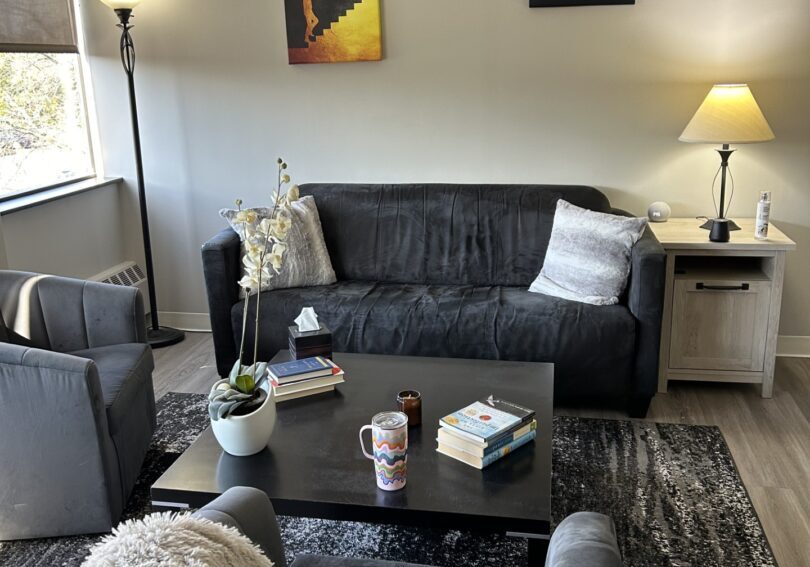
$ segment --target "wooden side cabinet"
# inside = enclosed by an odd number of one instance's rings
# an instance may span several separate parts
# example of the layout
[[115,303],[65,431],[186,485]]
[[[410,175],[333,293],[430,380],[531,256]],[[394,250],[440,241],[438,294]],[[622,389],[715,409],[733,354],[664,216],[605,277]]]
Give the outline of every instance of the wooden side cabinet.
[[729,243],[714,243],[709,241],[707,231],[700,228],[701,221],[687,218],[675,218],[663,223],[651,223],[650,227],[666,251],[666,279],[659,366],[659,392],[666,393],[669,380],[738,382],[762,384],[762,397],[772,397],[775,359],[786,252],[796,248],[796,244],[771,223],[767,240],[754,239],[754,219],[735,219],[742,229],[733,232]]

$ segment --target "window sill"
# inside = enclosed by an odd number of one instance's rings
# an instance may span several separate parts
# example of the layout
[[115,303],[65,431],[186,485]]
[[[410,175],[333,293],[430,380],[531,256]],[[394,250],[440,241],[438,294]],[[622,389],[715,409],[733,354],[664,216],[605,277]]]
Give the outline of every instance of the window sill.
[[124,180],[120,177],[109,177],[107,178],[93,178],[71,183],[54,188],[41,191],[31,194],[12,197],[4,201],[0,202],[0,216],[20,211],[63,198],[100,188],[116,186],[120,182]]

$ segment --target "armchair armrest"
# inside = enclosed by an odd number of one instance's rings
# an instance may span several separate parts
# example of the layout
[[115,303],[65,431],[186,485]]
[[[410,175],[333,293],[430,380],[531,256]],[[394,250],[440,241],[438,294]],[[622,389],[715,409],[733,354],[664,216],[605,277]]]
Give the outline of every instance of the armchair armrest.
[[229,489],[220,496],[196,512],[195,516],[204,518],[218,523],[236,528],[264,551],[265,555],[271,559],[276,567],[286,567],[286,560],[280,531],[272,504],[265,493],[255,488],[240,486]]
[[236,232],[228,227],[202,245],[202,259],[216,359],[219,375],[226,376],[237,358],[237,350],[231,320],[231,309],[239,300],[238,280],[240,279],[241,245],[239,237]]
[[664,249],[655,237],[651,229],[647,227],[642,237],[633,248],[631,255],[631,270],[628,286],[628,308],[637,321],[635,380],[632,389],[631,414],[646,414],[647,405],[657,391],[659,355],[665,281],[665,269],[666,255]]
[[587,567],[622,567],[621,555],[618,547],[614,523],[609,517],[593,512],[577,512],[564,519],[556,528],[550,542],[546,562],[546,567],[564,567],[568,566]]
[[32,537],[47,533],[55,536],[76,533],[77,525],[88,532],[109,531],[112,522],[110,502],[115,502],[114,483],[108,481],[117,475],[117,462],[109,435],[104,403],[97,369],[93,361],[66,354],[9,344],[0,344],[0,429],[3,433],[0,443],[0,479],[0,540]]

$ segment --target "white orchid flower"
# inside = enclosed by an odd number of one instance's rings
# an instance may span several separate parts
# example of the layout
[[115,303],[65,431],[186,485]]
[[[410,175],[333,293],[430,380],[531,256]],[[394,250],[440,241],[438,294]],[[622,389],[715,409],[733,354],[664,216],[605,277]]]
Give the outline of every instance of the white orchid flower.
[[279,243],[275,243],[269,255],[269,261],[273,268],[277,273],[280,272],[283,262],[283,256],[286,249],[286,245]]
[[283,215],[279,215],[274,221],[273,234],[275,236],[280,240],[286,239],[288,233],[291,227],[291,221],[288,217]]
[[257,216],[256,211],[248,209],[246,210],[242,210],[237,213],[235,218],[236,222],[241,223],[253,224],[256,220]]
[[292,185],[287,192],[286,197],[287,203],[291,203],[299,200],[300,196],[300,191],[298,185]]

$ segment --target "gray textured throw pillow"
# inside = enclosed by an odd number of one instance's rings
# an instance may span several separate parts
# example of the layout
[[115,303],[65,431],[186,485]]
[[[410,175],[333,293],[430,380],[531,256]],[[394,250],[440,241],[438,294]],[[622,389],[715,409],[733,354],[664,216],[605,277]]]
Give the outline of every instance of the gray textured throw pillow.
[[575,206],[561,199],[557,204],[550,240],[541,272],[531,286],[529,291],[596,305],[611,305],[617,303],[626,285],[630,269],[630,257],[632,248],[642,235],[647,223],[646,219],[620,216],[592,211]]
[[[262,282],[262,291],[287,288],[335,284],[336,278],[325,242],[315,201],[312,196],[305,196],[290,204],[291,226],[285,243],[287,247],[280,273],[275,275],[268,283]],[[236,209],[221,209],[220,214],[244,241],[244,231],[242,226],[235,222]],[[271,213],[271,208],[255,208],[256,216],[255,224],[260,223],[263,218],[268,218]]]

